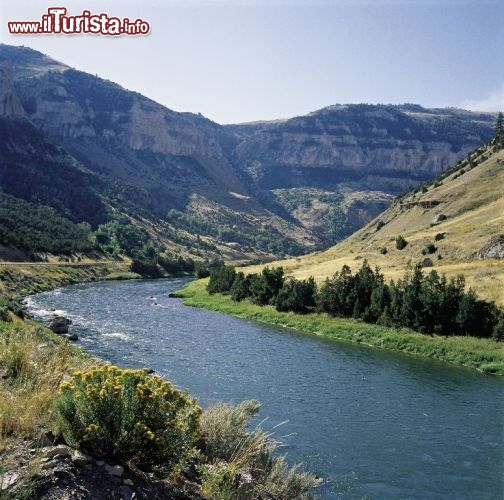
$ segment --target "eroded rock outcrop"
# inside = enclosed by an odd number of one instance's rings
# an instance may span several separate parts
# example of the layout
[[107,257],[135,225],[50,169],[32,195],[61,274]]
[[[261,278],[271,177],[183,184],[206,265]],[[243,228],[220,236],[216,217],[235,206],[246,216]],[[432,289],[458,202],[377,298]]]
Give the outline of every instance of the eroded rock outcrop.
[[477,257],[481,259],[504,259],[504,234],[500,234],[492,237],[476,254]]

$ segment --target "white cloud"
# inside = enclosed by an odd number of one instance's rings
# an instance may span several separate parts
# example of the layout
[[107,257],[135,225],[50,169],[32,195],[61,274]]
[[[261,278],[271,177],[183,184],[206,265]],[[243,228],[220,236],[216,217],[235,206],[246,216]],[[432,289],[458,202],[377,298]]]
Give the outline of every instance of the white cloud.
[[460,105],[461,108],[476,111],[492,111],[490,112],[503,111],[504,109],[504,82],[500,88],[492,92],[488,95],[480,99],[472,100],[467,100],[463,101]]

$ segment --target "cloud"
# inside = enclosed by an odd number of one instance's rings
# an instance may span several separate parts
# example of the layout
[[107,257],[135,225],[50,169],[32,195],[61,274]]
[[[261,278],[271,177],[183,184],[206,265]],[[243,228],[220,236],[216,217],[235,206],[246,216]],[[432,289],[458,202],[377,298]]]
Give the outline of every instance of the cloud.
[[504,111],[504,82],[500,88],[495,90],[485,97],[480,99],[472,100],[467,100],[463,101],[460,105],[461,108],[476,111]]

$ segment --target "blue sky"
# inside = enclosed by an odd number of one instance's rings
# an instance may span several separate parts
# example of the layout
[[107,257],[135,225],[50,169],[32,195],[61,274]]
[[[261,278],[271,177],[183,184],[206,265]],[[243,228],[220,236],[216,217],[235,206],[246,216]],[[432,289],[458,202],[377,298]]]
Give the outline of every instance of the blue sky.
[[[221,124],[297,116],[335,103],[417,103],[429,107],[453,106],[486,111],[504,111],[504,2],[500,0],[159,0],[130,1],[62,0],[58,2],[34,0],[2,0],[0,11],[0,40],[4,43],[29,46],[78,69],[112,80],[131,90],[137,91],[175,110],[199,112]],[[69,15],[79,15],[85,9],[97,14],[146,20],[152,28],[148,36],[110,37],[98,35],[36,35],[16,36],[8,34],[7,21],[37,21],[54,5],[67,7]]]

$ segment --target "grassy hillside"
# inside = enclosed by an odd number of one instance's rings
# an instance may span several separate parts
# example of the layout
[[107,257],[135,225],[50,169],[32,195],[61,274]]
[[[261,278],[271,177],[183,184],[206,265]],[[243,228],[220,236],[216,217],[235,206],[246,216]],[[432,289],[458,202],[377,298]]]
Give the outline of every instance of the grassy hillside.
[[[293,259],[276,262],[272,266],[281,265],[287,273],[303,279],[312,276],[319,282],[332,275],[347,263],[354,271],[361,266],[363,259],[367,259],[372,266],[378,265],[388,279],[399,279],[409,264],[413,265],[427,258],[432,260],[432,268],[450,277],[463,274],[468,285],[474,288],[478,294],[503,306],[504,302],[504,260],[477,258],[475,254],[494,236],[504,232],[504,150],[494,153],[485,146],[472,153],[442,178],[416,189],[400,198],[376,219],[344,241],[324,251]],[[403,250],[396,249],[396,239],[401,234],[408,243]],[[436,249],[433,253],[425,255],[421,253],[431,242]],[[434,222],[442,215],[446,216],[446,220]],[[246,268],[254,273],[256,268]]]

